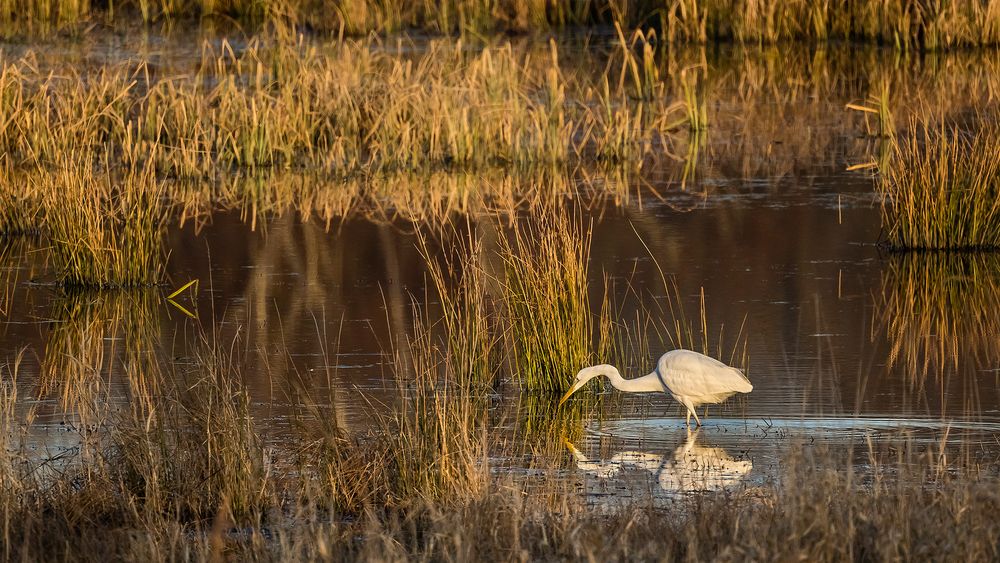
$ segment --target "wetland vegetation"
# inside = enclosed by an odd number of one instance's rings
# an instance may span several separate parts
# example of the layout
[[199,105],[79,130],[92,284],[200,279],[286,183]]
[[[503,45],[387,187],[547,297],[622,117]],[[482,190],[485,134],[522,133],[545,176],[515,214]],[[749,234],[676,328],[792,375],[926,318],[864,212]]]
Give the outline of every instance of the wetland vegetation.
[[[331,2],[0,0],[0,398],[0,548],[3,559],[278,560],[995,559],[1000,533],[993,516],[1000,498],[1000,323],[998,118],[1000,2],[930,2],[448,1],[347,0]],[[747,370],[754,393],[712,409],[703,429],[690,432],[670,399],[581,392],[561,408],[556,403],[581,366],[613,362],[628,376],[645,374],[661,352],[679,347],[695,349]]]

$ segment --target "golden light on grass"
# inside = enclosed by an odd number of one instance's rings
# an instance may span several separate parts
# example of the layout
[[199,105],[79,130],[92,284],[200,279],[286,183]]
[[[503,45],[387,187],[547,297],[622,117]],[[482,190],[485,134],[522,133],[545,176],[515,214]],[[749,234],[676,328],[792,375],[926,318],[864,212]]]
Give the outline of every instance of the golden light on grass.
[[500,240],[500,255],[504,263],[505,279],[502,292],[506,303],[506,318],[509,325],[504,332],[515,379],[527,388],[561,392],[581,366],[587,365],[590,355],[593,322],[591,316],[588,292],[590,229],[568,210],[554,206],[532,217],[530,221],[522,221]]
[[394,0],[339,0],[322,11],[307,0],[139,0],[101,5],[85,0],[5,0],[0,3],[0,30],[7,36],[46,34],[61,30],[78,33],[91,21],[127,20],[136,11],[145,23],[217,18],[239,22],[248,29],[271,26],[292,37],[297,29],[341,36],[396,33],[410,29],[439,34],[465,34],[476,36],[505,31],[545,31],[576,26],[617,25],[623,28],[658,27],[666,43],[733,41],[745,44],[769,44],[792,40],[818,42],[847,39],[893,46],[899,50],[922,49],[928,50],[993,45],[1000,41],[1000,11],[993,2],[965,0],[928,5],[897,0],[861,0],[847,3],[791,1],[784,2],[715,0],[703,1],[683,0],[666,4],[637,0],[596,0],[590,3],[573,0],[446,0],[441,2]]
[[994,117],[985,116],[972,132],[941,122],[911,121],[908,136],[897,140],[887,170],[883,170],[876,184],[883,201],[882,212],[886,241],[893,248],[911,250],[970,249],[995,249],[1000,247],[1000,152],[997,148],[997,133],[1000,129]]
[[165,260],[165,252],[161,239],[166,210],[161,197],[160,184],[155,178],[151,167],[126,171],[120,176],[110,173],[96,173],[92,168],[68,163],[55,173],[42,176],[38,185],[43,197],[46,224],[59,282],[69,287],[94,287],[98,288],[148,286],[160,281]]

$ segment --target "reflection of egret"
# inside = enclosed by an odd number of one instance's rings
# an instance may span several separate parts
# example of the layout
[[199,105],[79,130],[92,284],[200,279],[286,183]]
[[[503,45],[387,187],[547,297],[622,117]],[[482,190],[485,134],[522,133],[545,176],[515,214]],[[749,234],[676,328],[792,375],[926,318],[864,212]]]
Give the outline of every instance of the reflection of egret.
[[647,452],[627,451],[617,453],[610,460],[590,461],[567,440],[566,444],[573,455],[578,468],[604,479],[615,476],[625,469],[644,470],[654,475],[661,490],[671,492],[718,490],[736,484],[750,472],[753,466],[752,461],[734,459],[722,448],[700,446],[696,444],[697,431],[688,433],[687,440],[673,452],[672,458]]
[[585,368],[578,372],[575,383],[561,399],[560,405],[593,378],[604,374],[615,388],[625,392],[665,392],[687,408],[686,424],[690,424],[690,416],[694,414],[697,425],[701,425],[695,409],[698,405],[719,403],[736,393],[750,393],[754,387],[742,372],[708,356],[688,350],[678,349],[666,353],[661,356],[654,371],[647,375],[633,379],[624,379],[616,368],[610,365],[598,365]]

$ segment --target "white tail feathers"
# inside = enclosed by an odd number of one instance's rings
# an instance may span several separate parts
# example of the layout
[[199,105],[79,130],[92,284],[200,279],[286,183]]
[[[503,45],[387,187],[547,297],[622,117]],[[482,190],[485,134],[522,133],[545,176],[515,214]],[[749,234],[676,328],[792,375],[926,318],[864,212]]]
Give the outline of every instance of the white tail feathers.
[[733,391],[741,393],[750,393],[753,389],[753,385],[742,371],[733,367],[732,369],[738,376],[738,380],[734,381]]

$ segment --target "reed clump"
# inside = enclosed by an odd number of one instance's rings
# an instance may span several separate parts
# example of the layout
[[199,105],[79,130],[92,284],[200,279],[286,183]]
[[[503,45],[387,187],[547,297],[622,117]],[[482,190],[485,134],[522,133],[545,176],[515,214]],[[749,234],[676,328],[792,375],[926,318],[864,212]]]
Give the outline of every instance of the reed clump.
[[911,123],[911,135],[899,140],[895,146],[889,167],[880,174],[877,187],[882,199],[882,215],[886,241],[891,248],[905,250],[994,249],[1000,247],[1000,153],[997,149],[996,139],[1000,127],[994,118],[984,116],[982,124],[973,131],[967,131],[958,126],[924,121]]
[[8,237],[40,233],[42,222],[41,196],[38,190],[23,177],[4,169],[0,174],[0,237]]
[[[623,87],[604,94],[601,104],[615,110],[599,111],[586,103],[573,103],[567,97],[573,84],[562,72],[558,45],[553,41],[547,54],[536,58],[515,51],[509,42],[467,50],[462,41],[432,40],[414,59],[388,50],[371,41],[344,41],[328,52],[308,44],[264,46],[256,41],[238,52],[227,41],[216,47],[206,45],[196,73],[190,78],[161,78],[146,65],[110,65],[91,75],[67,68],[65,73],[44,73],[28,60],[5,64],[0,74],[0,104],[9,119],[0,141],[13,166],[35,168],[66,159],[140,167],[152,164],[160,177],[213,178],[220,172],[245,171],[251,173],[273,168],[313,169],[337,177],[408,170],[511,168],[523,170],[562,166],[595,153],[622,152],[608,147],[634,146],[629,161],[643,157],[675,108],[662,97],[621,105],[627,94]],[[619,130],[622,117],[638,125]]]
[[492,298],[489,275],[483,262],[488,258],[479,235],[472,232],[472,225],[468,224],[469,233],[445,230],[444,239],[454,241],[434,251],[426,235],[418,232],[418,247],[427,265],[428,275],[440,304],[441,326],[437,327],[432,324],[426,328],[424,338],[435,338],[438,334],[442,342],[441,347],[433,346],[434,342],[423,342],[424,346],[431,346],[442,351],[446,370],[459,389],[487,391],[497,383],[501,364],[498,314]]
[[505,277],[503,293],[506,304],[505,318],[508,324],[505,333],[513,377],[526,388],[552,391],[565,390],[577,371],[589,362],[592,337],[592,326],[588,290],[590,232],[564,208],[549,207],[528,221],[522,221],[500,239],[500,255],[504,263]]
[[0,4],[0,27],[7,36],[79,29],[92,19],[117,20],[139,17],[145,22],[186,20],[209,17],[231,18],[250,26],[269,25],[283,29],[303,29],[340,35],[388,34],[410,30],[442,34],[484,34],[508,31],[544,31],[566,27],[616,25],[623,28],[656,27],[664,44],[732,41],[745,44],[777,43],[783,41],[821,42],[847,40],[891,45],[901,50],[916,49],[932,50],[995,45],[1000,41],[1000,11],[993,2],[963,0],[935,3],[894,0],[853,0],[844,2],[793,0],[780,2],[723,0],[679,0],[667,3],[645,0],[548,0],[447,0],[442,2],[393,0],[338,0],[327,3],[305,0],[128,0],[101,5],[85,0],[6,0]]
[[146,373],[132,372],[130,376],[135,394],[128,411],[110,420],[108,462],[122,497],[142,499],[142,511],[147,514],[176,514],[189,518],[203,518],[223,510],[231,517],[256,517],[272,497],[276,483],[270,474],[272,461],[250,413],[250,398],[246,389],[236,383],[234,371],[226,352],[217,349],[200,358],[201,373],[182,375],[175,381],[163,381]]
[[166,211],[159,184],[155,178],[151,167],[127,170],[120,175],[96,172],[92,167],[69,163],[53,173],[33,177],[43,198],[42,204],[58,281],[65,286],[83,288],[114,288],[152,285],[160,281],[165,258],[161,237]]

